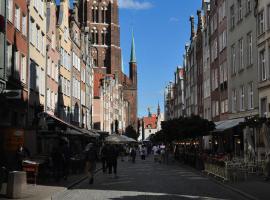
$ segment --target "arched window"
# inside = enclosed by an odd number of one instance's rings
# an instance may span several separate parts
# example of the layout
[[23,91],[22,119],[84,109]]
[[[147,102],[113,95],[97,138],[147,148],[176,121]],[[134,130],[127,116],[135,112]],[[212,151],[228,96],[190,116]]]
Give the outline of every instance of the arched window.
[[102,19],[102,23],[106,23],[107,19],[107,8],[106,7],[102,7],[101,10],[102,10],[101,15]]
[[92,9],[92,22],[95,22],[95,10],[93,6]]
[[98,44],[99,42],[98,32],[95,26],[92,31],[91,29],[91,40],[93,44]]
[[95,18],[96,16],[96,21],[94,22],[98,23],[99,21],[99,12],[98,7],[95,7],[96,14]]
[[102,45],[107,45],[107,30],[105,29],[103,29],[101,33],[102,37]]

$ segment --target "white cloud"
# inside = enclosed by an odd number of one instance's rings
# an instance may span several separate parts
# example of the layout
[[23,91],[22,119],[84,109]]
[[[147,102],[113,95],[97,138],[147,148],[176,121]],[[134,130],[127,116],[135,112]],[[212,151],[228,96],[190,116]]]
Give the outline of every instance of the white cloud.
[[137,0],[119,0],[119,7],[124,9],[128,9],[143,10],[151,8],[153,5],[149,2],[145,1],[147,2],[141,2]]

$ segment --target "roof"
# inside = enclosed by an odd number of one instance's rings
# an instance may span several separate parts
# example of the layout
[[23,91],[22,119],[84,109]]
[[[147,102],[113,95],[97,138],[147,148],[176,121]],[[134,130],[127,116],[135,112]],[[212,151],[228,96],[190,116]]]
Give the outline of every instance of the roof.
[[154,114],[150,117],[144,117],[143,119],[144,123],[144,127],[145,129],[149,127],[150,125],[151,129],[156,129],[157,127],[157,122],[158,120],[157,115]]
[[135,45],[134,34],[132,30],[132,38],[131,51],[130,62],[132,63],[136,63],[136,58]]

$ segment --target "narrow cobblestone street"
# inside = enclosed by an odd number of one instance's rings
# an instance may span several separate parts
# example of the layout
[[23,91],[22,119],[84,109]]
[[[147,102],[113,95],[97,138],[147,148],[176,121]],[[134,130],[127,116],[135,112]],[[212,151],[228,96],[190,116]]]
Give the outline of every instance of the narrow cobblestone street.
[[171,163],[168,165],[153,162],[153,159],[148,157],[145,161],[139,160],[138,158],[135,164],[126,161],[124,162],[119,161],[118,172],[118,177],[115,178],[107,174],[100,172],[96,175],[94,185],[89,185],[87,180],[82,182],[74,188],[66,191],[52,198],[53,200],[72,199],[78,199],[82,200],[86,199],[97,200],[118,200],[122,199],[129,200],[160,200],[189,199],[235,199],[240,200],[244,198],[205,177],[204,177],[197,173],[186,168],[181,167],[176,163]]

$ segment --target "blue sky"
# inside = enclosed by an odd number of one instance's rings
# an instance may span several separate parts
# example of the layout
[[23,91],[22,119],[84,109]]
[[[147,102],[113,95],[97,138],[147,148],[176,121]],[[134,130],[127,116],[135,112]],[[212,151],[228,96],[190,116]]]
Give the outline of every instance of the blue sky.
[[147,115],[147,107],[151,107],[151,112],[156,112],[156,108],[159,101],[163,111],[164,87],[171,80],[173,80],[173,74],[177,66],[182,64],[182,57],[184,50],[185,43],[189,42],[190,32],[190,27],[189,18],[192,13],[196,17],[197,9],[201,8],[201,0],[132,0],[122,0],[122,3],[129,2],[138,2],[138,4],[121,5],[126,7],[120,9],[121,42],[122,52],[124,59],[126,74],[128,71],[128,63],[130,55],[131,31],[133,25],[134,29],[138,67],[138,76],[139,80],[138,91],[138,112],[139,116]]
[[185,43],[189,42],[190,30],[189,16],[193,13],[196,21],[196,15],[197,9],[201,8],[201,0],[119,0],[120,6],[121,45],[123,58],[124,60],[125,71],[128,75],[128,64],[130,56],[131,38],[131,32],[133,26],[135,38],[138,67],[138,114],[140,117],[147,114],[147,109],[149,106],[154,114],[159,101],[163,111],[164,87],[171,80],[173,80],[173,74],[177,66],[182,64],[182,57],[184,50]]

